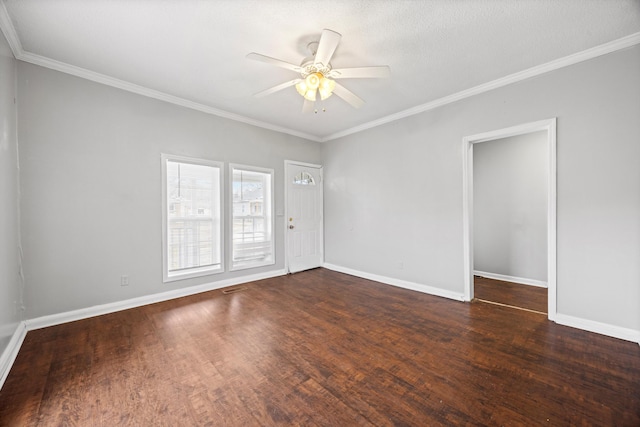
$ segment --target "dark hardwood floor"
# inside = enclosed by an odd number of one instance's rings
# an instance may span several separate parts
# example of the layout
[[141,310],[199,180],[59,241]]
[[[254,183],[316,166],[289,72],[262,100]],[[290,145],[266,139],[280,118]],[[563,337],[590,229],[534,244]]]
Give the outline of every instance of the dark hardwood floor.
[[189,425],[234,426],[302,425],[306,426],[397,425],[428,426],[446,425],[547,426],[580,425],[640,426],[640,345],[554,324],[542,315],[488,304],[468,304],[401,289],[323,269],[246,284],[243,291],[224,295],[220,290],[30,332],[0,393],[0,424],[8,426],[185,426]]
[[544,313],[548,313],[548,292],[547,288],[533,286],[491,279],[474,275],[474,295],[476,299],[493,302],[526,309]]

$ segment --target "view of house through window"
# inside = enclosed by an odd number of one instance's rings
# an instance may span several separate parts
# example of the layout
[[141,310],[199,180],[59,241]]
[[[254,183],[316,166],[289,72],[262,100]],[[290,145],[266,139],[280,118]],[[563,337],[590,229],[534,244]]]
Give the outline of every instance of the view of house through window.
[[241,269],[274,263],[272,230],[273,226],[272,203],[272,170],[235,165],[231,165],[232,187],[232,228],[231,232],[232,250],[232,269]]
[[221,204],[220,184],[221,172],[220,166],[211,162],[167,157],[164,159],[165,163],[166,216],[165,221],[165,279],[190,277],[222,271],[221,240],[221,226],[220,222]]

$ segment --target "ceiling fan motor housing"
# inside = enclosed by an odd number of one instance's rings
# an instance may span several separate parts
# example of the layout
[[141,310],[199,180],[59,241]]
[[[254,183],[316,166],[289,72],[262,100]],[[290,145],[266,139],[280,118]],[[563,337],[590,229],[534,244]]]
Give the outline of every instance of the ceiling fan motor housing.
[[321,73],[324,77],[328,77],[331,70],[331,65],[327,64],[315,63],[315,58],[319,44],[319,42],[316,41],[308,43],[307,47],[311,54],[311,56],[304,58],[301,63],[301,73],[303,79],[312,74]]
[[309,74],[321,73],[324,77],[328,77],[331,70],[331,65],[329,64],[325,66],[324,64],[314,64],[312,56],[310,61],[307,60],[310,58],[305,58],[301,65],[302,70],[301,73],[302,78],[306,78]]

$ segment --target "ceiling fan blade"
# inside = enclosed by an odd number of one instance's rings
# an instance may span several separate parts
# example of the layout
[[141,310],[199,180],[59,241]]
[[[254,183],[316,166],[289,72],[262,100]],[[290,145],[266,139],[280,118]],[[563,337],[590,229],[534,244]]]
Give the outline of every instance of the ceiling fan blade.
[[304,101],[302,109],[302,113],[309,113],[313,111],[315,103],[306,99],[304,99]]
[[324,29],[321,36],[315,57],[314,64],[321,64],[324,66],[328,65],[339,43],[341,38],[341,34],[334,31],[328,29]]
[[266,63],[297,72],[301,72],[302,70],[300,66],[293,64],[277,59],[260,54],[254,52],[247,54],[246,58]]
[[333,93],[341,98],[355,108],[360,108],[365,102],[360,98],[352,92],[347,89],[343,86],[336,82],[335,87]]
[[288,81],[265,90],[254,94],[254,97],[263,97],[281,90],[291,86],[293,86],[299,82],[303,80],[301,79],[293,79],[295,80]]
[[386,66],[373,66],[369,67],[359,67],[353,68],[333,69],[330,73],[330,77],[335,79],[348,78],[385,78],[390,77],[390,67]]

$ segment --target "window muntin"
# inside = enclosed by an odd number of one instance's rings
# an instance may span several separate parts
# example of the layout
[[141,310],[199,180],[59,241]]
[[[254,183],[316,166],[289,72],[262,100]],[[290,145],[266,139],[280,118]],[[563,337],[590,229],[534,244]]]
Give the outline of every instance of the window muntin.
[[206,275],[223,271],[221,204],[222,165],[216,162],[175,156],[163,155],[163,256],[164,282]]
[[315,182],[313,177],[310,173],[305,171],[300,171],[294,178],[293,183],[297,185],[315,185]]
[[272,169],[266,169],[240,165],[230,165],[232,202],[231,211],[231,270],[236,270],[268,265],[275,263],[273,235],[273,206],[272,197],[273,173]]

